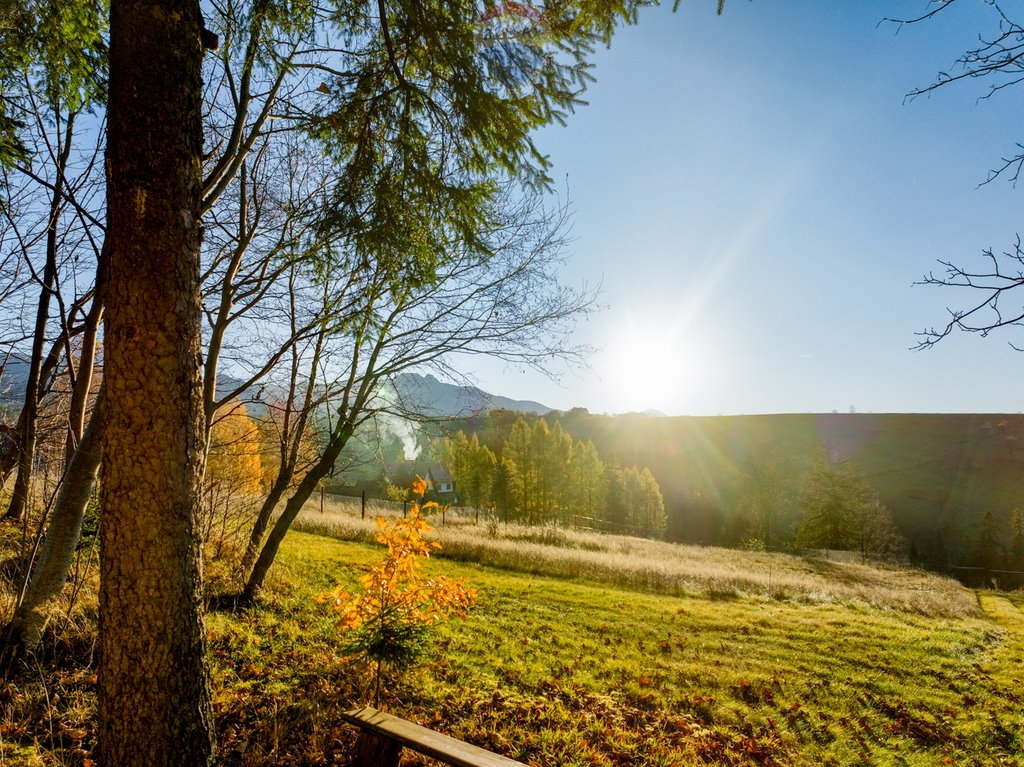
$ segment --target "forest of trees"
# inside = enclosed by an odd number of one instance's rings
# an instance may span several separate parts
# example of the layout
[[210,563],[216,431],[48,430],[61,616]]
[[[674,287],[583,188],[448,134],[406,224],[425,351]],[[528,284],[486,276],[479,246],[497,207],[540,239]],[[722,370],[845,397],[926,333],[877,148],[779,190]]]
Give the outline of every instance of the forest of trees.
[[648,468],[622,467],[612,461],[603,461],[592,442],[574,441],[557,420],[550,428],[546,419],[538,418],[529,423],[524,417],[517,417],[496,453],[474,433],[469,437],[462,431],[434,441],[430,448],[430,457],[448,468],[455,481],[461,504],[473,507],[490,507],[503,519],[531,524],[554,524],[593,527],[609,531],[650,536],[663,536],[666,525],[664,502],[657,482]]
[[[1024,481],[1016,468],[1023,457],[1024,416],[923,414],[800,414],[759,416],[654,418],[634,415],[606,416],[579,409],[552,415],[575,442],[592,442],[604,462],[648,468],[658,483],[666,507],[666,539],[708,545],[793,550],[810,496],[806,486],[825,461],[836,473],[860,477],[852,486],[867,485],[868,504],[860,519],[899,535],[846,541],[841,547],[853,550],[903,551],[911,562],[943,572],[969,561],[983,516],[990,511],[996,523],[1001,550],[1012,545],[1011,515],[1024,491]],[[497,410],[485,416],[456,420],[450,431],[476,432],[481,443],[496,449],[503,444],[518,414]]]

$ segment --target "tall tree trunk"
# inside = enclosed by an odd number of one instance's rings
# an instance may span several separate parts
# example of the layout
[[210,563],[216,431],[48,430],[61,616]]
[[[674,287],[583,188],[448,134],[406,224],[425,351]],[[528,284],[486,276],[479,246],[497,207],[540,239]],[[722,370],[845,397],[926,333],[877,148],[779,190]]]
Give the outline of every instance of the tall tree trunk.
[[24,650],[32,650],[40,643],[45,625],[44,605],[60,593],[64,585],[80,539],[83,521],[100,463],[100,437],[102,426],[102,397],[101,393],[89,422],[66,469],[61,486],[51,512],[45,536],[32,577],[9,625],[4,651],[10,660]]
[[93,373],[97,348],[99,327],[101,322],[105,297],[105,264],[108,247],[105,240],[97,265],[95,289],[92,303],[83,323],[83,334],[81,351],[68,416],[69,423],[66,450],[66,464],[70,464],[85,429],[85,417],[92,386]]
[[283,464],[274,481],[256,517],[241,563],[241,572],[248,572],[253,565],[255,561],[274,510],[284,494],[295,473]]
[[105,327],[105,390],[101,495],[99,741],[103,765],[207,765],[213,756],[212,723],[202,610],[200,495],[204,456],[199,293],[202,20],[198,0],[112,0],[110,14],[110,63],[108,121],[108,236],[110,240]]

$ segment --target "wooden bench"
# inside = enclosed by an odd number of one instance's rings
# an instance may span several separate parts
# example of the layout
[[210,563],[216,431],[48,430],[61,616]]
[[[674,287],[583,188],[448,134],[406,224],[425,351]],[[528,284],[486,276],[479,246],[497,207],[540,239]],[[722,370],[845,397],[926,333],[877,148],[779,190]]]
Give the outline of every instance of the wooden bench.
[[402,748],[406,747],[455,767],[525,767],[524,763],[513,760],[370,707],[350,709],[341,715],[344,720],[362,730],[356,745],[353,763],[354,767],[397,767]]

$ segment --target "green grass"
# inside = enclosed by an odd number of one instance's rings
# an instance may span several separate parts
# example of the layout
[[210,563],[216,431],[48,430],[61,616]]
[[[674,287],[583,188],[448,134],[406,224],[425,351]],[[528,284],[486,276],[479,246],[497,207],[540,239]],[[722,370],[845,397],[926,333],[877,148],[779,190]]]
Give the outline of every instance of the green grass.
[[[972,594],[948,578],[918,570],[867,563],[827,560],[776,553],[756,553],[713,547],[671,544],[652,540],[547,527],[540,528],[496,523],[473,525],[472,518],[449,514],[447,527],[438,527],[434,534],[444,546],[438,556],[520,572],[557,577],[579,579],[676,596],[701,595],[722,598],[744,596],[774,600],[820,603],[839,602],[897,609],[933,616],[962,617],[980,614]],[[309,504],[296,521],[296,529],[356,541],[372,541],[376,527],[371,519],[361,520],[354,504],[337,501],[326,503],[322,513],[318,504]]]
[[[664,544],[557,531],[493,530],[455,524],[440,533],[454,559],[431,558],[427,571],[463,579],[480,591],[470,618],[437,625],[428,655],[415,669],[386,683],[384,705],[395,713],[538,767],[713,765],[1021,765],[1024,748],[1024,594],[973,593],[946,579],[910,571]],[[288,536],[257,608],[236,612],[217,609],[218,597],[238,591],[227,563],[213,561],[207,622],[212,691],[222,762],[226,766],[344,764],[355,735],[339,712],[368,698],[372,676],[359,661],[339,655],[341,638],[332,615],[315,597],[339,584],[354,585],[360,572],[383,553],[377,545],[294,532]],[[21,678],[0,684],[0,765],[82,765],[95,751],[94,577],[86,592],[49,640],[47,654]],[[428,764],[410,753],[405,764]],[[772,589],[761,579],[770,566]]]
[[[1014,765],[1024,749],[1024,714],[1018,694],[1024,667],[1024,598],[984,593],[976,616],[933,616],[845,601],[778,601],[755,596],[665,595],[435,559],[429,568],[467,581],[481,592],[471,618],[439,625],[429,657],[416,669],[388,685],[387,704],[392,711],[531,764],[551,766],[737,764],[784,765]],[[370,680],[358,663],[335,655],[336,631],[314,595],[340,582],[347,582],[380,553],[377,547],[294,533],[286,542],[261,609],[240,615],[216,613],[208,618],[218,721],[227,764],[326,763],[342,759],[353,733],[338,723],[337,712],[363,696]]]

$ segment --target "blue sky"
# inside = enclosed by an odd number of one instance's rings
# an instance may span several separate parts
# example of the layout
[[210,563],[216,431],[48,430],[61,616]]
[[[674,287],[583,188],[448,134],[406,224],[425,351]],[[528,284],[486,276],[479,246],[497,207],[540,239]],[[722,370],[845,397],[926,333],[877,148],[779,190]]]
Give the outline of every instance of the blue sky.
[[671,415],[802,412],[1016,412],[1024,409],[1024,392],[1018,381],[1024,358],[1009,347],[1010,334],[950,338],[929,352],[911,352],[917,330],[944,322],[946,308],[971,299],[948,289],[911,286],[942,259],[975,264],[983,247],[1007,248],[1018,230],[1019,191],[1006,181],[978,185],[1023,135],[1016,91],[979,103],[985,85],[979,80],[906,103],[907,91],[927,84],[996,23],[990,8],[980,0],[963,0],[934,20],[899,31],[883,17],[918,15],[925,1],[728,0],[724,15],[716,18],[711,0],[684,0],[678,13],[652,8],[595,56],[597,80],[567,126],[546,128],[537,138],[574,210],[573,240],[564,277],[568,284],[602,281],[605,310],[578,327],[577,339],[601,348],[587,370],[567,370],[558,382],[495,363],[474,363],[477,382],[486,390],[559,408],[582,406],[599,413],[654,408]]

